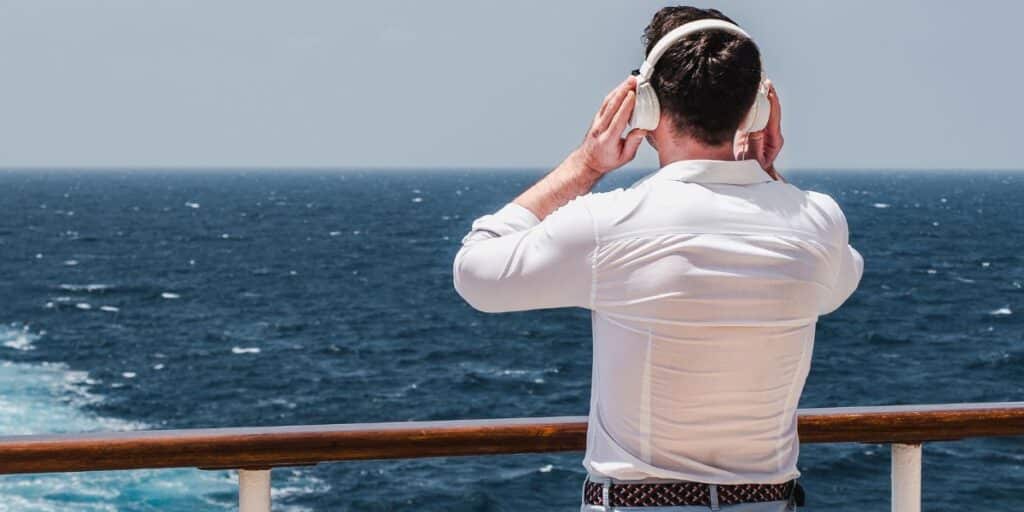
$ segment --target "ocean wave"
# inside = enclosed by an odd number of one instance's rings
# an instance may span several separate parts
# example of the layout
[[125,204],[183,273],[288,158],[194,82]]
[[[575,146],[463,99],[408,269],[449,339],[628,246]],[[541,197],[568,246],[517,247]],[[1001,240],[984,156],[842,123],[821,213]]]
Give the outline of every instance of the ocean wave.
[[[233,497],[237,491],[228,472],[214,472],[180,469],[176,470],[153,470],[7,476],[0,480],[0,511],[76,511],[89,512],[129,510],[155,510],[177,511],[218,509],[229,510],[236,504]],[[104,399],[87,389],[95,382],[84,372],[71,370],[62,364],[33,364],[0,362],[0,385],[5,390],[0,396],[0,432],[5,435],[52,434],[97,431],[126,431],[144,428],[144,424],[120,419],[103,417],[86,412],[85,406]],[[26,329],[15,329],[18,336],[32,336]]]
[[69,284],[65,283],[58,286],[59,289],[67,291],[78,292],[88,292],[90,293],[100,291],[105,291],[113,288],[113,285],[100,283],[92,284]]
[[1012,314],[1012,310],[1007,306],[990,311],[988,315],[997,316],[1008,316]]
[[24,326],[17,324],[12,324],[8,326],[0,326],[0,345],[16,350],[23,351],[30,351],[36,348],[34,344],[46,332],[33,333],[28,326]]

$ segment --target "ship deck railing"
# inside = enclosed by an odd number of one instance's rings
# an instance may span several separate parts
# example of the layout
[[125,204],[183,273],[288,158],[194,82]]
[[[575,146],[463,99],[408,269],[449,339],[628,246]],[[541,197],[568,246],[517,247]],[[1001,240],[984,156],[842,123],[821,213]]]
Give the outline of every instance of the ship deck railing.
[[[137,431],[0,437],[0,474],[12,474],[178,468],[219,469],[238,470],[239,512],[270,512],[271,502],[270,472],[273,468],[361,460],[581,451],[585,448],[586,417],[558,417],[261,427]],[[1024,436],[1024,402],[951,404],[802,409],[797,413],[800,443],[866,443],[891,445],[891,503],[893,512],[919,512],[921,508],[921,479],[922,443],[985,437]]]

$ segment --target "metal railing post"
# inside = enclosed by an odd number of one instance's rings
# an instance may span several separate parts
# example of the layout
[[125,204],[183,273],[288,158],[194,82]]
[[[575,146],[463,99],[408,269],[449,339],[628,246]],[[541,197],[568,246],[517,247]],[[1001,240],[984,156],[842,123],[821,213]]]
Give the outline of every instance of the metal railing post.
[[891,496],[892,512],[921,512],[922,444],[892,444],[892,471]]
[[239,512],[270,512],[271,508],[271,491],[270,470],[250,470],[240,469],[238,472],[239,494]]

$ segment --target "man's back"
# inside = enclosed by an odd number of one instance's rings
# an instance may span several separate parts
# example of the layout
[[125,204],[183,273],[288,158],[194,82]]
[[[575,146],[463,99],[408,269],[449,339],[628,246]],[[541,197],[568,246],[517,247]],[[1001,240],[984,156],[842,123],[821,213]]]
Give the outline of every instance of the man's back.
[[796,407],[809,368],[817,316],[835,309],[852,291],[860,276],[860,262],[847,246],[845,218],[831,198],[771,180],[754,162],[682,161],[666,167],[629,189],[581,197],[594,221],[596,240],[593,269],[594,366],[590,418],[592,430],[585,464],[591,473],[626,480],[654,477],[721,483],[782,483],[797,476]]
[[809,367],[817,316],[833,310],[851,294],[861,275],[862,259],[848,244],[846,220],[833,199],[770,179],[755,161],[690,160],[672,163],[628,189],[580,196],[539,222],[529,211],[513,204],[477,221],[455,263],[456,288],[474,307],[491,312],[564,306],[581,306],[593,311],[594,358],[589,436],[584,464],[592,475],[625,480],[663,478],[713,483],[779,483],[797,477],[796,407]]

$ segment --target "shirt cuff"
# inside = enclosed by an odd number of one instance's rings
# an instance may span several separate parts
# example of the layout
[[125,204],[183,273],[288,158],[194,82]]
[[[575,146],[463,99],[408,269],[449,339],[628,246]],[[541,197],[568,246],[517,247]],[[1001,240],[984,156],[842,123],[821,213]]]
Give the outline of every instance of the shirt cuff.
[[537,225],[541,222],[530,210],[512,201],[493,214],[482,216],[473,222],[471,231],[463,239],[461,243],[465,244],[487,239],[504,236],[514,233],[527,230]]

